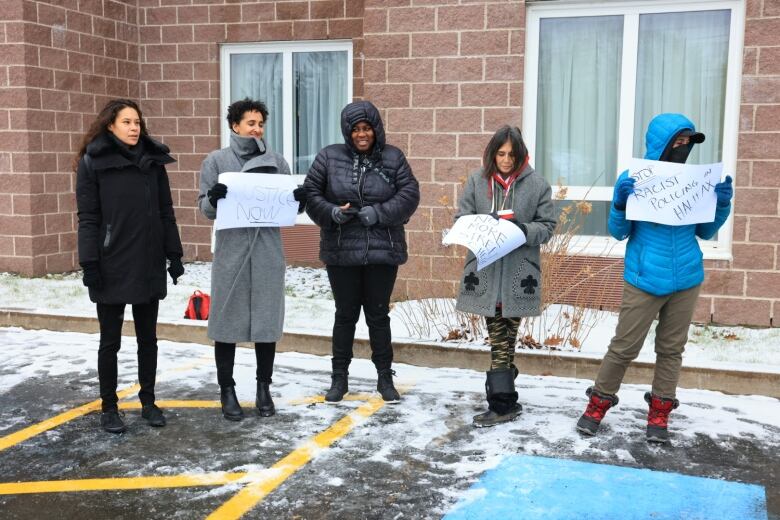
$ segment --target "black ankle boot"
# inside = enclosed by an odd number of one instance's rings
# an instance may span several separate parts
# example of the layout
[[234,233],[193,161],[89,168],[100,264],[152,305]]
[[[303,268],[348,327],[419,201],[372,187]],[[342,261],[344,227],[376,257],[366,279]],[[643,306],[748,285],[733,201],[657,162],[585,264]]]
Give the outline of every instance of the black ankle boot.
[[378,370],[377,390],[385,402],[391,404],[396,404],[400,402],[400,396],[393,384],[393,376],[395,375],[395,371],[391,369]]
[[265,382],[257,382],[256,406],[260,415],[263,417],[269,417],[275,415],[275,407],[270,392],[269,383]]
[[325,402],[330,404],[340,402],[347,393],[348,395],[348,374],[347,370],[342,370],[334,369],[331,376],[332,380],[331,387],[327,392],[325,398]]
[[476,428],[488,427],[514,420],[522,411],[522,406],[517,402],[518,398],[514,383],[515,374],[514,367],[507,369],[495,369],[487,372],[486,390],[488,405],[488,411],[473,417],[473,423]]
[[228,387],[220,387],[220,397],[223,415],[227,420],[236,421],[240,421],[243,419],[244,415],[236,396],[235,389],[232,385]]

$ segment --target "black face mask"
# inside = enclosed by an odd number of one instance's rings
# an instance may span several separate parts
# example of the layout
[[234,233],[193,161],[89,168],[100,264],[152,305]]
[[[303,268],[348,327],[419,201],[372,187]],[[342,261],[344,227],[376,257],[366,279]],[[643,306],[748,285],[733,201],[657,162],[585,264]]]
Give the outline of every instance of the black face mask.
[[666,158],[661,160],[669,162],[684,164],[688,158],[691,148],[689,145],[682,145],[675,148],[669,150]]

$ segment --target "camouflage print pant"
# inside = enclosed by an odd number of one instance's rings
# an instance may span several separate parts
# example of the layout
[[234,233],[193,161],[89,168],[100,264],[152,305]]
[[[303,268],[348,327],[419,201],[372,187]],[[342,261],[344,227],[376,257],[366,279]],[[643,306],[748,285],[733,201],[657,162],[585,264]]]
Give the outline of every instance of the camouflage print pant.
[[489,335],[489,343],[491,347],[491,370],[510,368],[513,362],[516,342],[516,338],[520,322],[520,318],[506,318],[501,315],[501,309],[497,308],[495,317],[486,317],[487,328]]

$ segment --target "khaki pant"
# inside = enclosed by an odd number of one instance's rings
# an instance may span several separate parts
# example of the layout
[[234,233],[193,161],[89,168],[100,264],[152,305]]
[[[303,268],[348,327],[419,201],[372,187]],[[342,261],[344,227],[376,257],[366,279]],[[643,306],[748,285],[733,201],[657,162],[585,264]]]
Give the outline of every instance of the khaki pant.
[[623,298],[615,334],[600,367],[595,383],[595,390],[603,394],[613,395],[618,392],[627,367],[638,355],[654,319],[658,316],[655,342],[656,362],[652,390],[654,394],[664,398],[675,398],[684,347],[688,338],[688,332],[695,308],[701,285],[689,289],[662,296],[651,295],[624,281]]

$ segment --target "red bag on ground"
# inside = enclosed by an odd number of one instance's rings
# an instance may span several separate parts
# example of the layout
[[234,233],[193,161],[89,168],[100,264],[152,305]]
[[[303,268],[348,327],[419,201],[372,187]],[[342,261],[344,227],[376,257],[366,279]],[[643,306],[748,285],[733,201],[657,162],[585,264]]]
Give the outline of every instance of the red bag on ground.
[[199,290],[197,290],[190,296],[184,316],[185,319],[207,320],[209,316],[210,300],[210,295],[203,293]]

